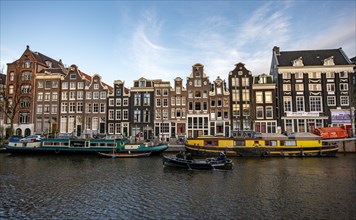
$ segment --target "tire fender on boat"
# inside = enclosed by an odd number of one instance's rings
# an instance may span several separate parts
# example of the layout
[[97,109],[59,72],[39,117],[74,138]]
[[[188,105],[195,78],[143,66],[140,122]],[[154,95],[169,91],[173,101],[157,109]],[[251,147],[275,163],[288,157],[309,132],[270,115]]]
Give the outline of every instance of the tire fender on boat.
[[124,141],[121,141],[120,144],[121,147],[124,147],[125,146]]
[[55,152],[57,154],[59,154],[60,150],[59,152],[59,149],[56,149]]
[[265,150],[262,154],[262,156],[267,157],[268,156],[268,152],[266,151]]

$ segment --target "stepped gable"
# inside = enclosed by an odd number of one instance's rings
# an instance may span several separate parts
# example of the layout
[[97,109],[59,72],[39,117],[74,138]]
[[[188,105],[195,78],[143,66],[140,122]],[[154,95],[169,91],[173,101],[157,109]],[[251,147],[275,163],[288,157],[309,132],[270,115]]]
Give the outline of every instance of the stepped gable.
[[277,57],[279,66],[293,66],[293,61],[301,57],[303,61],[304,66],[320,66],[324,65],[324,59],[326,59],[332,57],[334,61],[335,65],[350,65],[350,61],[346,58],[341,48],[337,49],[317,50],[290,51],[281,51],[279,56],[278,54]]

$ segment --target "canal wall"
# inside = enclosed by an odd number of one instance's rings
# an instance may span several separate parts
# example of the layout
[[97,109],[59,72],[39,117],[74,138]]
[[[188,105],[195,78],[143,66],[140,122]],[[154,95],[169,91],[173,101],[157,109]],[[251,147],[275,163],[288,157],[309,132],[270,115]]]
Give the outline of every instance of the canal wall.
[[350,140],[352,141],[340,141],[335,143],[338,145],[339,151],[337,152],[350,153],[356,153],[356,141],[354,140]]

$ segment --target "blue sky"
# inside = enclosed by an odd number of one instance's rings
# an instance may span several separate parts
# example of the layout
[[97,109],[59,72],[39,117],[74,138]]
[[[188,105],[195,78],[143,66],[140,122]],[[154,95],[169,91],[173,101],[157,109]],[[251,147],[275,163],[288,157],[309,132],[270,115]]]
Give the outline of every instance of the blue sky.
[[104,82],[112,85],[114,80],[124,80],[126,86],[131,87],[134,80],[144,77],[150,79],[161,79],[172,82],[175,77],[181,77],[185,81],[195,63],[203,63],[206,72],[212,82],[218,75],[225,80],[236,63],[242,62],[255,75],[269,72],[273,46],[279,46],[282,51],[318,49],[334,49],[342,47],[349,58],[356,56],[356,1],[153,1],[6,1],[1,0],[1,50],[0,56],[1,66],[6,74],[6,64],[20,57],[28,44],[31,50],[40,52],[57,60],[61,59],[67,65],[75,64],[84,72],[90,75],[99,74]]

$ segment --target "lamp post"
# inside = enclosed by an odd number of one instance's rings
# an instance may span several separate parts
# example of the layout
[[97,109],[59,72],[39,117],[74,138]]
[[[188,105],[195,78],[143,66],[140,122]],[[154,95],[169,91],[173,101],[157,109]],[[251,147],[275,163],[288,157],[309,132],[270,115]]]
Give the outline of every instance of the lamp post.
[[351,107],[350,111],[351,109],[351,124],[352,128],[351,126],[352,132],[352,137],[355,137],[355,107]]

